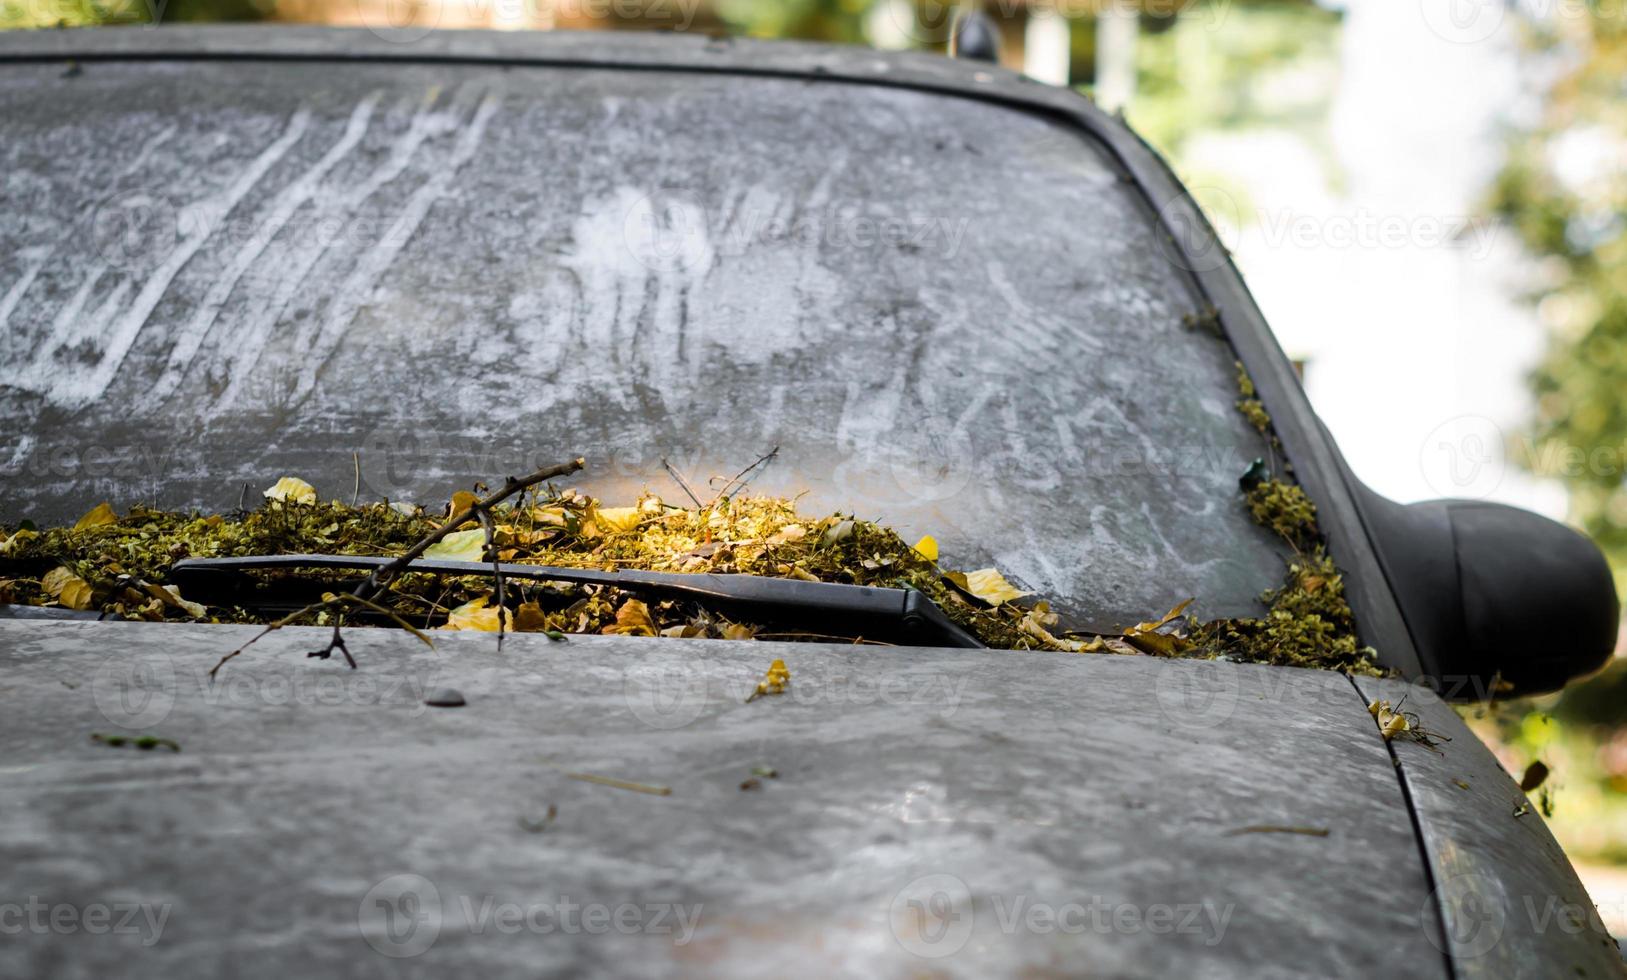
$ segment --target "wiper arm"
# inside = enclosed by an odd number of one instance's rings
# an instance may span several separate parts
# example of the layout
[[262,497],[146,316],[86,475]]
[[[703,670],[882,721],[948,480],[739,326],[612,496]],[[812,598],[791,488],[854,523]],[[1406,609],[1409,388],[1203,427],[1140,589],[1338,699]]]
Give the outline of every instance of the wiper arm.
[[[742,574],[670,573],[636,570],[616,571],[500,562],[497,567],[505,577],[614,587],[634,594],[694,601],[741,618],[804,625],[828,632],[835,617],[843,633],[911,645],[981,648],[986,645],[957,625],[923,593],[913,590],[763,577]],[[373,571],[395,560],[385,557],[304,554],[290,555],[180,559],[171,568],[171,579],[190,600],[216,605],[255,605],[255,579],[248,573],[293,568]],[[420,558],[404,568],[402,572],[462,576],[492,575],[493,564]]]

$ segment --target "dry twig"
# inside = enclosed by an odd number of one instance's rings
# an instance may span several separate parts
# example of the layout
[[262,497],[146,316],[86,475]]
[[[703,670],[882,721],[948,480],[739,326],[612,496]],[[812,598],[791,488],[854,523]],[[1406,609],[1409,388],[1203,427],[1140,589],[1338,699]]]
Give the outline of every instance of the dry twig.
[[735,492],[744,489],[748,482],[745,478],[755,470],[776,458],[780,449],[777,445],[726,482],[708,506],[714,506],[725,497],[733,496]]
[[672,794],[670,787],[638,783],[594,774],[577,772],[566,772],[565,775],[569,778],[619,789],[659,796],[668,796]]
[[[341,630],[344,624],[343,609],[346,604],[359,604],[378,610],[383,608],[371,602],[371,597],[386,588],[428,549],[473,517],[489,522],[491,509],[511,497],[539,483],[575,472],[585,466],[585,459],[578,457],[570,461],[545,467],[523,478],[511,477],[496,491],[452,515],[440,526],[423,537],[402,555],[372,571],[348,596],[329,596],[273,623],[240,647],[223,657],[210,671],[211,679],[226,664],[263,636],[303,616],[325,610],[336,610],[332,636],[325,648],[307,653],[310,658],[329,659],[337,649],[353,670],[357,665],[344,642]],[[498,584],[500,603],[503,584],[499,575]],[[487,540],[489,550],[492,540],[489,530]],[[406,624],[392,614],[398,623]]]
[[1331,833],[1328,828],[1304,826],[1266,825],[1251,825],[1227,831],[1224,836],[1236,836],[1250,834],[1286,834],[1316,837],[1327,837]]
[[666,459],[662,457],[661,462],[668,473],[694,504],[697,510],[703,509],[703,506],[684,479]]
[[479,508],[478,517],[485,536],[485,547],[486,555],[492,566],[495,582],[495,595],[498,611],[498,625],[497,646],[500,654],[503,644],[503,635],[507,628],[507,619],[505,581],[503,577],[496,543],[494,522],[489,512],[484,508]]

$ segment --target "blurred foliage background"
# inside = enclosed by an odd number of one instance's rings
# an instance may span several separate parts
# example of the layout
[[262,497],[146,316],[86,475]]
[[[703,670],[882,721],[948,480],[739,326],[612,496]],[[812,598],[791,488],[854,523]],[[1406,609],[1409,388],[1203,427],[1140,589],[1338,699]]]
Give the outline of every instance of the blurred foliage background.
[[[1513,90],[1485,178],[1465,170],[1478,217],[1496,221],[1519,255],[1512,289],[1526,313],[1521,328],[1540,333],[1541,354],[1529,369],[1525,430],[1510,439],[1510,458],[1536,478],[1563,488],[1562,514],[1604,546],[1622,582],[1627,547],[1627,200],[1627,5],[1585,1],[1561,6],[1508,0],[1496,13],[1498,34],[1474,34],[1481,22],[1430,20],[1431,0],[1408,12],[1451,44],[1503,44],[1496,70],[1511,74],[1512,88],[1488,85],[1488,100]],[[1254,199],[1263,183],[1312,172],[1315,193],[1337,200],[1361,175],[1335,135],[1342,91],[1374,71],[1404,72],[1406,52],[1386,51],[1383,33],[1351,31],[1352,16],[1391,0],[1142,0],[991,0],[980,4],[1000,29],[1003,63],[1049,83],[1075,86],[1120,112],[1169,158],[1202,203],[1225,202],[1217,223],[1270,212]],[[929,0],[361,0],[0,0],[0,28],[49,28],[85,25],[268,20],[392,26],[675,29],[942,51],[954,8]],[[1539,757],[1553,768],[1551,825],[1581,867],[1611,928],[1627,933],[1627,870],[1627,815],[1627,669],[1619,658],[1604,674],[1554,697],[1465,712],[1471,724],[1516,775]],[[1271,257],[1238,257],[1292,356],[1302,327],[1272,309]],[[1406,131],[1409,105],[1396,103],[1373,125]],[[1422,152],[1396,163],[1423,175],[1447,166]],[[1310,383],[1313,399],[1325,414],[1339,407]]]
[[[1604,549],[1616,573],[1619,593],[1627,575],[1627,355],[1627,7],[1589,3],[1565,17],[1522,20],[1526,57],[1542,83],[1534,110],[1510,128],[1505,160],[1488,195],[1488,208],[1513,231],[1532,260],[1524,290],[1548,336],[1545,353],[1530,377],[1536,406],[1519,463],[1539,475],[1562,479],[1568,492],[1569,517]],[[1568,851],[1582,862],[1627,866],[1627,666],[1619,655],[1602,674],[1561,694],[1475,721],[1476,731],[1497,747],[1507,768],[1541,756],[1554,769],[1560,788],[1553,824]],[[1621,935],[1621,900],[1601,901],[1600,894],[1623,894],[1622,874],[1594,871],[1590,886]]]
[[1615,4],[1587,8],[1586,16],[1528,25],[1528,45],[1553,76],[1539,114],[1512,134],[1506,163],[1493,189],[1490,206],[1513,228],[1538,263],[1529,291],[1551,336],[1548,352],[1533,378],[1538,398],[1533,430],[1535,454],[1522,462],[1534,469],[1555,468],[1568,485],[1573,516],[1610,555],[1618,570],[1627,564],[1627,488],[1620,465],[1569,466],[1551,447],[1591,449],[1627,446],[1627,165],[1627,11]]

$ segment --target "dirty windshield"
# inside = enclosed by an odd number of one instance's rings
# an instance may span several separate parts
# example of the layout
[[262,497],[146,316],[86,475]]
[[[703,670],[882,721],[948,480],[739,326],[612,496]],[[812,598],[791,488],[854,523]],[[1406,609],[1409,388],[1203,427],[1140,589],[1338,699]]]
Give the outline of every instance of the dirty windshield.
[[1158,246],[1149,209],[1091,141],[1055,122],[978,101],[841,83],[559,69],[199,62],[87,65],[66,79],[60,65],[7,65],[0,93],[0,418],[0,521],[70,522],[97,501],[225,511],[280,476],[296,473],[328,497],[444,502],[451,491],[580,454],[589,465],[569,483],[607,501],[631,503],[643,489],[682,499],[669,468],[695,487],[735,473],[776,446],[779,454],[756,474],[752,492],[796,496],[809,513],[848,512],[935,539],[957,567],[995,566],[1074,616],[1128,623],[1192,595],[1203,617],[1257,614],[1257,594],[1281,581],[1283,547],[1248,518],[1237,480],[1266,447],[1240,414],[1233,354],[1212,331],[1190,321],[1203,304]]

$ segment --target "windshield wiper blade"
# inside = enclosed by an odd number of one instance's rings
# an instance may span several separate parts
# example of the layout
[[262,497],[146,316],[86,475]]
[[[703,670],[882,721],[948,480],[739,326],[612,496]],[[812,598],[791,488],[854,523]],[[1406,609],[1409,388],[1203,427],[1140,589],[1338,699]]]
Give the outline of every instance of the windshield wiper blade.
[[[500,562],[497,566],[505,577],[614,587],[631,593],[697,602],[741,618],[807,626],[824,633],[835,627],[845,634],[911,645],[982,648],[986,645],[957,625],[924,594],[916,590],[762,577],[742,574],[670,573],[636,570],[616,571]],[[256,581],[250,573],[293,568],[373,571],[395,560],[387,557],[304,554],[182,559],[171,566],[171,579],[190,600],[216,605],[255,606]],[[402,572],[463,576],[492,575],[492,563],[418,558]]]

